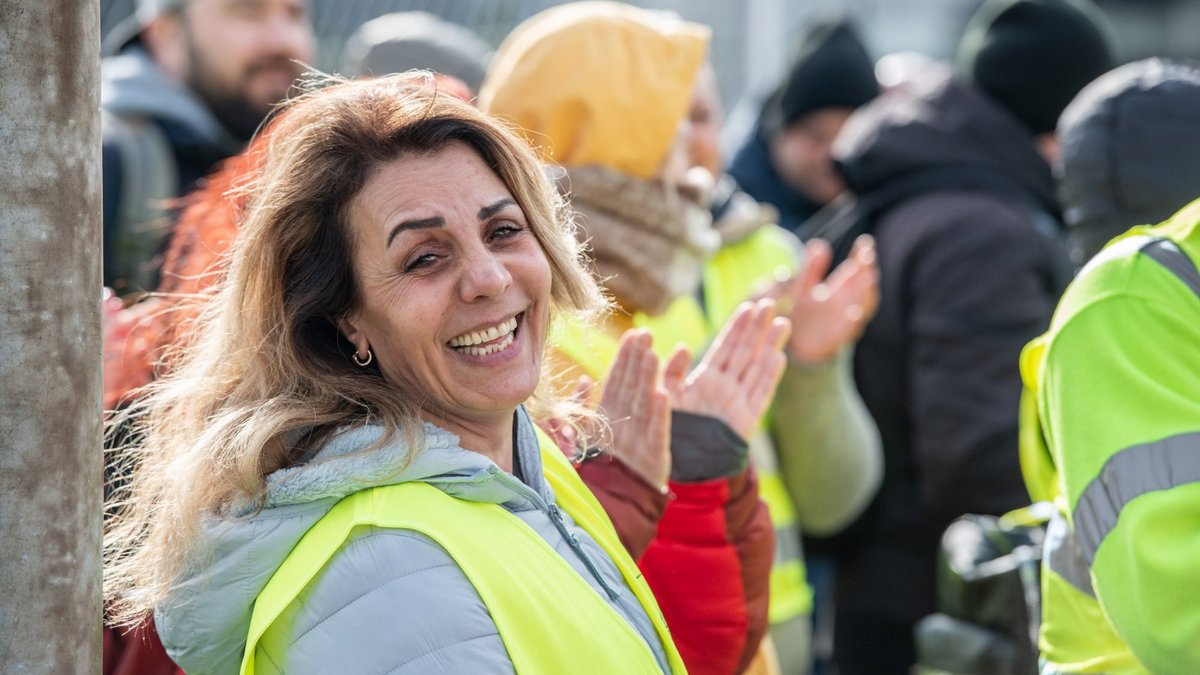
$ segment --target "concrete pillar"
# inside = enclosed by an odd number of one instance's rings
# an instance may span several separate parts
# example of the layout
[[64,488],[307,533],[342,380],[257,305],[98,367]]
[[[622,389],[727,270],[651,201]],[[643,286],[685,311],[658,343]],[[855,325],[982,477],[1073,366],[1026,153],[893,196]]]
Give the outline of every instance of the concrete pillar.
[[100,285],[101,177],[99,115],[99,8],[95,0],[0,0],[0,205],[0,671],[7,673],[97,673],[101,662],[101,430]]

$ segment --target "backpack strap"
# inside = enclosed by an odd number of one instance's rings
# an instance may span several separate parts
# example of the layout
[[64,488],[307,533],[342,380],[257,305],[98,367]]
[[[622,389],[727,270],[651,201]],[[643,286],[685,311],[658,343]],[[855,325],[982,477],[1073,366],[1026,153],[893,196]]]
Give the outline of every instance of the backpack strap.
[[120,190],[115,222],[107,228],[105,247],[109,251],[108,261],[112,268],[104,273],[105,280],[124,280],[124,290],[153,290],[157,279],[153,259],[161,250],[168,228],[168,201],[175,197],[178,189],[178,171],[171,147],[161,129],[152,121],[101,111],[105,139],[114,143],[120,158]]

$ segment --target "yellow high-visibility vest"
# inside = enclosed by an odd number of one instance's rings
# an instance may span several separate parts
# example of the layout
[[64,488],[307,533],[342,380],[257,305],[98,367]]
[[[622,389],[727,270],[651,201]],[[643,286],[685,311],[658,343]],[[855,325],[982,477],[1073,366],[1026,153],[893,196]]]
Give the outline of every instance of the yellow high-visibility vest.
[[[306,533],[260,593],[254,606],[241,673],[253,675],[258,656],[266,646],[271,654],[285,653],[292,628],[276,621],[337,552],[355,527],[366,525],[416,531],[433,539],[456,561],[486,605],[517,673],[550,675],[567,672],[661,673],[656,657],[639,633],[527,524],[497,504],[459,500],[425,483],[406,483],[365,489],[341,500]],[[562,508],[599,543],[613,561],[652,621],[666,653],[672,674],[687,672],[652,593],[620,541],[607,515],[553,441],[538,430],[544,475]],[[521,560],[519,575],[501,560]]]

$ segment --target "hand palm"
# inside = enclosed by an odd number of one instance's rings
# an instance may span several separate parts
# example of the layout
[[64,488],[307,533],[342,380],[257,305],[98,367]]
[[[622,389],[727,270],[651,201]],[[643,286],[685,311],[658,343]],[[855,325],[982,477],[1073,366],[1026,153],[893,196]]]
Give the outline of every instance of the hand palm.
[[794,327],[788,348],[795,359],[810,363],[819,363],[831,358],[859,337],[878,306],[878,273],[872,241],[867,237],[857,240],[850,256],[825,281],[821,281],[830,264],[832,254],[827,244],[814,242],[809,245],[809,264],[802,274],[789,282],[790,286],[785,292],[791,301],[790,316]]
[[671,359],[664,374],[664,385],[673,398],[673,406],[680,410],[715,417],[722,420],[744,439],[749,440],[767,409],[786,362],[781,350],[787,338],[789,327],[788,320],[776,316],[774,302],[762,300],[752,305],[743,305],[728,322],[706,353],[701,363],[685,377],[686,362],[681,362],[677,355]]

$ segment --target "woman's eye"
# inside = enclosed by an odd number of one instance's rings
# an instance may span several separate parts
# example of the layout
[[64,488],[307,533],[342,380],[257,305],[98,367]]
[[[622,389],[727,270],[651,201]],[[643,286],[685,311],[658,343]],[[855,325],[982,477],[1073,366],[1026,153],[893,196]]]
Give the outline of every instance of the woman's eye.
[[437,255],[431,253],[427,253],[416,256],[407,263],[404,268],[406,272],[409,272],[421,269],[433,264],[437,259]]
[[492,229],[491,234],[491,239],[507,239],[512,238],[520,234],[525,229],[515,223],[507,222],[502,222]]

